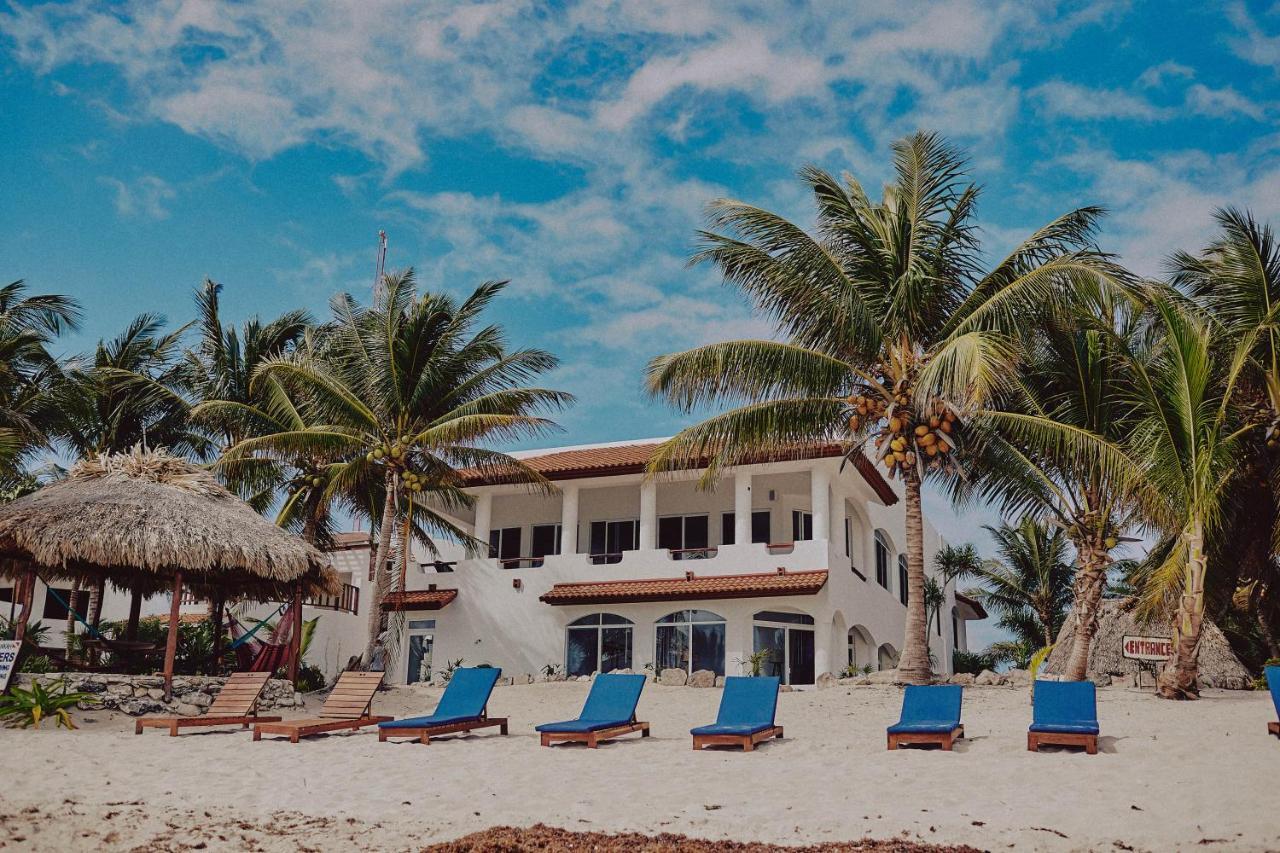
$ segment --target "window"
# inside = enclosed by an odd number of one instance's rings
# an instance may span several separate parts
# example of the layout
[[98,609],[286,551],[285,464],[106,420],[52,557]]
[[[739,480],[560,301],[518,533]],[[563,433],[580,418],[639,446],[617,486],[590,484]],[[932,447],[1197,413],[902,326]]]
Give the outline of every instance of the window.
[[[756,510],[751,513],[751,543],[756,544],[768,544],[770,540],[771,528],[771,519],[770,510]],[[725,545],[734,545],[736,540],[735,519],[735,513],[727,512],[722,515],[722,532],[721,543]]]
[[590,556],[593,564],[617,563],[621,561],[623,551],[637,550],[639,525],[638,518],[618,521],[593,521],[590,527]]
[[959,649],[960,645],[959,640],[959,620],[954,608],[953,609],[951,615],[951,625],[952,629],[953,649]]
[[605,673],[618,669],[630,669],[632,664],[632,647],[633,623],[617,615],[605,613],[589,615],[573,621],[566,630],[566,673],[571,676],[591,675],[596,672]]
[[545,524],[541,525],[533,525],[531,533],[531,548],[530,555],[535,566],[542,566],[544,556],[560,554],[562,542],[561,525],[557,524]]
[[503,568],[516,568],[520,566],[521,550],[521,539],[522,529],[518,527],[511,527],[498,530],[491,530],[489,541],[489,557],[499,559]]
[[658,536],[658,548],[672,550],[674,559],[702,559],[708,557],[709,533],[709,520],[707,515],[693,515],[689,516],[667,516],[659,519]]
[[658,621],[656,628],[655,668],[659,673],[666,668],[684,669],[688,672],[700,670],[712,670],[718,677],[725,674],[725,619],[711,611],[697,610],[684,610],[669,614]]
[[759,611],[753,617],[753,643],[755,652],[768,652],[763,667],[763,675],[780,677],[785,684],[813,684],[815,676],[815,640],[814,619],[809,615],[777,611]]
[[899,598],[901,603],[905,606],[908,602],[909,587],[908,580],[908,571],[907,558],[905,554],[900,554],[898,558],[898,568]]
[[813,526],[812,513],[800,510],[793,510],[792,515],[792,541],[811,540],[813,537]]
[[844,548],[845,556],[852,557],[852,519],[846,516],[843,521],[844,523]]
[[72,607],[83,619],[86,615],[89,593],[85,589],[77,592],[73,601],[71,589],[48,587],[44,603],[42,618],[49,620],[66,620],[69,615],[67,607],[62,602],[70,603]]
[[889,565],[890,559],[890,548],[886,535],[880,530],[876,530],[874,537],[874,548],[876,580],[884,589],[890,589]]

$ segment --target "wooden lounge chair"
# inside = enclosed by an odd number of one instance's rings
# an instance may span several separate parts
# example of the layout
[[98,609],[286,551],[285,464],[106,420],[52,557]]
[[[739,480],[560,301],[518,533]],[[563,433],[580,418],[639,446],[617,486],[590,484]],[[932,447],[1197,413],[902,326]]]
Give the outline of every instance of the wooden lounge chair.
[[952,751],[954,740],[964,737],[964,727],[960,724],[963,689],[960,685],[945,685],[917,686],[906,686],[901,714],[899,722],[887,729],[888,750],[895,750],[904,745],[928,745],[935,744],[947,751]]
[[1092,681],[1060,682],[1037,680],[1034,685],[1033,722],[1028,731],[1028,751],[1036,751],[1043,745],[1083,747],[1088,755],[1096,754],[1099,730],[1096,701],[1096,688]]
[[379,741],[384,742],[393,737],[411,737],[419,739],[422,744],[429,744],[431,736],[468,732],[481,728],[498,726],[502,735],[508,734],[508,722],[506,718],[487,718],[487,703],[502,670],[495,668],[456,668],[434,712],[428,716],[408,718],[379,724]]
[[744,751],[753,751],[756,744],[762,741],[783,736],[783,728],[775,724],[776,708],[781,679],[774,677],[754,677],[732,676],[726,679],[715,724],[691,729],[694,751],[700,750],[709,745],[741,746]]
[[557,742],[585,742],[589,748],[597,748],[599,742],[640,731],[642,737],[649,737],[649,722],[636,722],[635,711],[646,677],[640,674],[601,674],[596,677],[582,711],[577,719],[540,725],[535,728],[541,733],[541,745],[545,747]]
[[388,716],[375,716],[371,714],[371,700],[382,682],[383,672],[359,672],[350,671],[342,673],[324,703],[317,718],[267,723],[259,723],[254,726],[253,740],[258,741],[263,734],[287,735],[291,743],[298,743],[301,737],[332,731],[346,729],[354,730],[394,719]]
[[256,710],[257,702],[272,673],[265,672],[240,672],[231,675],[217,695],[205,715],[194,717],[164,716],[149,716],[135,720],[135,734],[140,736],[145,728],[168,728],[170,736],[178,736],[180,728],[240,725],[247,730],[251,723],[280,721],[280,716],[258,716]]
[[[1280,718],[1280,666],[1273,665],[1265,667],[1265,674],[1269,689],[1278,718]],[[1280,738],[1280,721],[1268,723],[1268,734],[1274,735]]]

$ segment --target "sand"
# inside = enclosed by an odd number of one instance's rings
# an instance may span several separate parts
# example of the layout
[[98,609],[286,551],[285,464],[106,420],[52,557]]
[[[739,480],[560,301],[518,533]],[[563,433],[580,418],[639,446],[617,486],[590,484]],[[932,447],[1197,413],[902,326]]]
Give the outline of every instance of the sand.
[[[486,733],[446,740],[379,744],[374,730],[323,736],[293,746],[284,740],[255,742],[238,730],[168,736],[156,730],[135,738],[130,718],[109,712],[80,712],[81,730],[0,731],[4,786],[0,790],[0,849],[227,849],[284,850],[417,849],[496,826],[550,825],[577,831],[679,833],[699,838],[790,844],[892,839],[998,848],[1061,850],[1280,849],[1280,741],[1265,732],[1275,713],[1266,693],[1208,691],[1199,703],[1169,703],[1129,689],[1100,690],[1100,755],[1049,749],[1036,755],[1024,749],[1030,713],[1026,688],[967,688],[964,715],[968,737],[951,752],[884,749],[884,727],[896,719],[902,695],[893,687],[840,688],[782,694],[777,714],[788,735],[751,753],[690,750],[689,726],[713,720],[720,690],[647,686],[639,715],[653,724],[653,738],[630,737],[592,751],[577,745],[541,749],[532,725],[576,716],[588,687],[581,683],[500,686],[491,700],[490,714],[512,718],[510,737]],[[415,687],[384,691],[375,702],[379,712],[403,716],[430,710],[441,691]]]

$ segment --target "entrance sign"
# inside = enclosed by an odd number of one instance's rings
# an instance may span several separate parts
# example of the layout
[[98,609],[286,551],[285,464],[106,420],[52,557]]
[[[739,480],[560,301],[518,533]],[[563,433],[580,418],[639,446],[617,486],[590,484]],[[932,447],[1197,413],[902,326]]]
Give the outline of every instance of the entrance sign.
[[14,668],[20,646],[19,641],[9,640],[0,641],[0,694],[7,690],[11,674]]
[[1172,639],[1165,637],[1148,637],[1125,635],[1122,640],[1122,653],[1124,658],[1133,660],[1146,661],[1164,661],[1172,657]]

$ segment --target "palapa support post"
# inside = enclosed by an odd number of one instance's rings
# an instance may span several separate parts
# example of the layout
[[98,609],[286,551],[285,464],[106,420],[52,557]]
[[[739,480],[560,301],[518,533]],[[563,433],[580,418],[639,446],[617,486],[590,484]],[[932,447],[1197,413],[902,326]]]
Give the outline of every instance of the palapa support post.
[[299,583],[294,590],[292,605],[291,618],[293,622],[290,643],[288,677],[291,683],[296,683],[298,673],[300,666],[302,623],[302,587]]
[[210,674],[216,676],[221,674],[221,663],[223,647],[223,623],[224,595],[220,589],[215,588],[211,596],[212,648],[211,658],[208,668]]
[[36,574],[34,568],[29,568],[24,574],[22,578],[20,601],[20,608],[15,619],[15,640],[19,642],[19,654],[21,654],[21,643],[24,641],[28,623],[30,619],[33,603]]
[[165,654],[164,671],[165,696],[167,701],[172,698],[172,686],[175,660],[177,647],[182,588],[182,571],[175,571]]
[[130,607],[125,638],[129,641],[136,641],[137,637],[141,611],[142,597],[140,590],[134,588],[131,592]]

